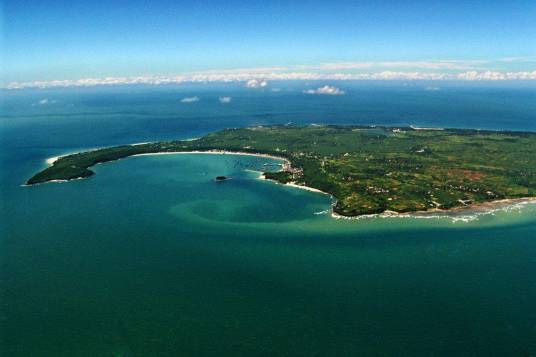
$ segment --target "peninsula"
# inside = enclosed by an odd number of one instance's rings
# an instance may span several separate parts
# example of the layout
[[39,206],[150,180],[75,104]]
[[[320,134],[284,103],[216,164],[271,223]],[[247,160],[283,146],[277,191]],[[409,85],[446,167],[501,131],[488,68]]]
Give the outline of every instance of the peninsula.
[[536,196],[536,133],[483,131],[477,130],[420,128],[412,127],[329,126],[312,125],[308,126],[263,126],[222,130],[191,141],[170,141],[119,146],[78,153],[60,157],[48,167],[27,180],[27,185],[89,177],[95,173],[89,169],[96,164],[142,154],[182,152],[235,152],[268,155],[283,158],[287,162],[280,171],[263,173],[267,179],[309,187],[331,194],[336,200],[333,209],[334,213],[344,216],[354,216],[392,211],[400,213],[441,209],[445,210],[493,201]]

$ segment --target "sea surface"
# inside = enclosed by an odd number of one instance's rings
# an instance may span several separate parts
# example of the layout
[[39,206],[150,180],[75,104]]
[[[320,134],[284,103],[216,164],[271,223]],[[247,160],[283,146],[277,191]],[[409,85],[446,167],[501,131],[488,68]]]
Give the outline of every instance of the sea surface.
[[[5,356],[532,356],[536,355],[536,205],[523,205],[479,216],[467,214],[426,219],[408,218],[368,218],[356,220],[336,220],[329,215],[330,196],[259,180],[258,171],[278,160],[247,156],[196,154],[141,156],[99,165],[91,179],[26,187],[20,185],[37,170],[44,168],[49,157],[108,145],[196,137],[221,128],[271,124],[325,124],[406,125],[536,131],[536,89],[534,85],[471,84],[410,82],[331,83],[346,91],[344,96],[307,95],[301,91],[327,83],[272,83],[263,90],[246,89],[237,84],[53,89],[3,91],[0,124],[0,355]],[[182,98],[198,96],[198,102],[180,103]],[[214,176],[230,176],[228,181],[215,183]],[[221,96],[232,96],[231,103],[220,104]]]

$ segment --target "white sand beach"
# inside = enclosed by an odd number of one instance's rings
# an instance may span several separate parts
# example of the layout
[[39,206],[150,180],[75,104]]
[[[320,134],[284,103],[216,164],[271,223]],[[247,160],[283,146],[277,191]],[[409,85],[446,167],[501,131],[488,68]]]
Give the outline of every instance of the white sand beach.
[[261,153],[255,153],[241,152],[218,150],[209,150],[205,151],[178,151],[168,152],[146,153],[133,155],[130,157],[141,156],[162,155],[185,154],[212,154],[223,155],[227,154],[232,155],[248,156],[252,156],[263,157],[272,159],[281,160],[288,164],[290,164],[289,160],[285,158]]
[[53,157],[46,159],[46,163],[49,165],[53,165],[61,156],[56,156],[54,157]]

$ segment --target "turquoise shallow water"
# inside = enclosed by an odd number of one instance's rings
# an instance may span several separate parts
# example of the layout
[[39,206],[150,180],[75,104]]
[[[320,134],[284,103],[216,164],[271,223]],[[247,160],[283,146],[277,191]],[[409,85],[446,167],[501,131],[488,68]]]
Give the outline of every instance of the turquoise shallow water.
[[[0,158],[1,178],[1,353],[7,356],[268,356],[281,355],[304,356],[524,356],[536,354],[536,205],[479,217],[475,220],[388,218],[341,221],[322,213],[332,202],[328,196],[258,180],[254,170],[262,168],[269,159],[231,155],[170,155],[137,157],[96,166],[97,175],[87,180],[22,188],[20,184],[51,156],[84,148],[172,136],[163,118],[130,132],[127,118],[107,117],[97,124],[90,115],[79,125],[56,116],[35,127],[27,123],[6,123]],[[183,137],[195,136],[196,128],[178,123]],[[91,126],[113,128],[97,136],[98,130],[82,135]],[[215,175],[227,175],[232,179],[221,183],[212,182]],[[163,129],[157,136],[151,131],[160,124]]]

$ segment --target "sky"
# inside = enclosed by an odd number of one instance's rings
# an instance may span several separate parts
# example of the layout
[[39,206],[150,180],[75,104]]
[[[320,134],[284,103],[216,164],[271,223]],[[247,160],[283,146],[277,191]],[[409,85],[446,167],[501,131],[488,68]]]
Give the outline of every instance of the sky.
[[2,50],[3,85],[14,87],[39,83],[90,83],[101,81],[120,82],[133,79],[158,83],[174,78],[178,81],[199,78],[204,80],[265,78],[270,79],[306,79],[315,77],[358,79],[417,79],[428,76],[432,79],[536,79],[536,1],[456,1],[304,1],[137,1],[53,1],[4,0],[2,4]]

